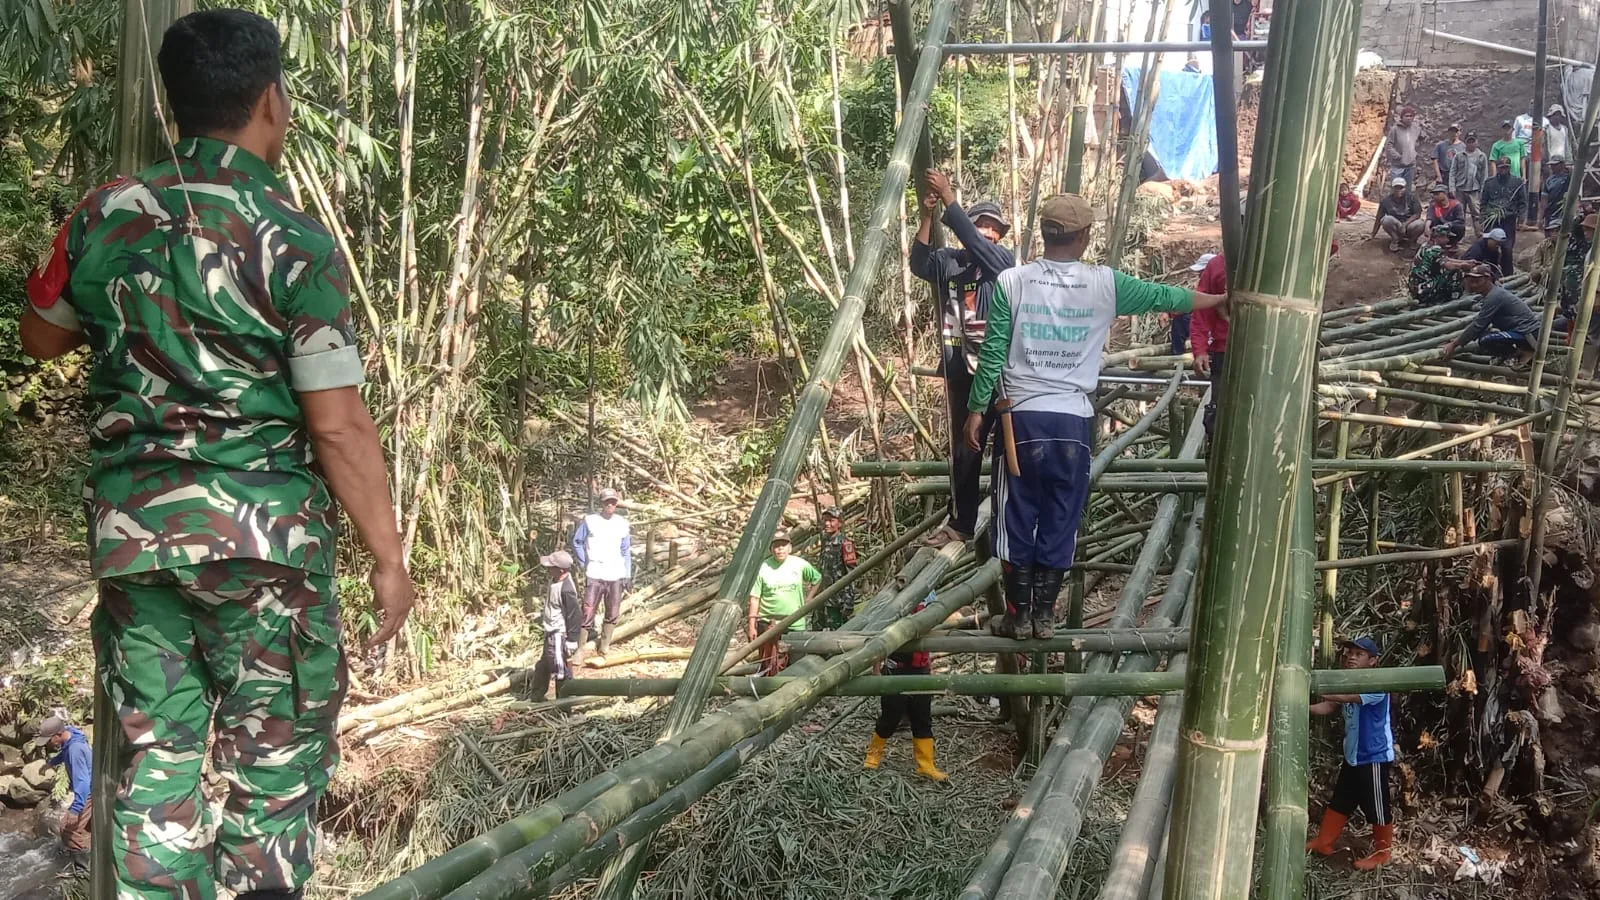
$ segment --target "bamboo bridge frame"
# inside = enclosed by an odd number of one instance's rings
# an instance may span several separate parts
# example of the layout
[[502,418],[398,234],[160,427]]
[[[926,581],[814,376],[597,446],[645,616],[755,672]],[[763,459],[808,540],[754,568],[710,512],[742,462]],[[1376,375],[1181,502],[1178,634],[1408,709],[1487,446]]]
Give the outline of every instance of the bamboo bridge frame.
[[[1386,549],[1373,533],[1365,554],[1340,559],[1340,510],[1345,490],[1401,472],[1450,480],[1459,517],[1464,476],[1520,472],[1544,504],[1569,416],[1600,400],[1600,385],[1580,380],[1570,353],[1546,370],[1554,305],[1547,289],[1519,276],[1506,285],[1544,311],[1547,341],[1531,375],[1466,355],[1446,361],[1440,347],[1472,318],[1474,297],[1427,308],[1402,297],[1323,314],[1322,296],[1355,59],[1360,0],[1280,2],[1271,36],[1248,222],[1238,224],[1234,146],[1231,64],[1218,66],[1225,243],[1233,291],[1231,348],[1210,457],[1183,359],[1140,347],[1108,354],[1096,410],[1113,437],[1094,462],[1095,504],[1120,507],[1081,538],[1079,578],[1115,571],[1126,576],[1104,627],[1083,630],[1080,594],[1058,638],[1015,645],[943,626],[962,606],[998,604],[1000,568],[982,541],[918,549],[839,632],[788,637],[797,660],[778,678],[726,678],[755,647],[729,648],[746,597],[862,321],[924,133],[928,105],[943,59],[960,54],[1030,54],[1189,49],[1191,45],[1088,43],[983,45],[945,44],[958,2],[936,0],[919,48],[897,42],[904,77],[904,114],[856,263],[758,498],[717,590],[680,679],[582,679],[566,683],[566,695],[672,695],[668,726],[654,747],[363,895],[363,900],[499,900],[543,896],[599,870],[599,898],[630,897],[654,832],[728,778],[826,697],[928,690],[1019,698],[1011,707],[1034,762],[1034,777],[962,893],[962,899],[1053,897],[1084,821],[1084,811],[1136,697],[1160,695],[1159,711],[1131,812],[1100,898],[1235,899],[1251,895],[1254,865],[1262,867],[1257,897],[1303,897],[1309,695],[1317,690],[1442,690],[1443,669],[1312,670],[1313,634],[1329,652],[1337,619],[1332,584],[1342,569],[1520,551],[1536,575],[1541,538]],[[1069,653],[1073,670],[883,678],[868,674],[887,655],[911,647],[951,653]],[[941,461],[868,461],[854,467],[857,476],[902,479],[909,495],[948,490]],[[907,527],[895,544],[857,568],[855,578],[889,565],[937,516]],[[1216,59],[1255,45],[1231,43],[1228,1],[1212,0]],[[1585,334],[1600,270],[1589,266],[1576,333]],[[1319,560],[1314,490],[1327,491],[1326,551]],[[1499,439],[1543,449],[1542,457],[1484,454]],[[1113,423],[1113,400],[1149,403],[1137,419]],[[1336,437],[1333,457],[1314,456],[1318,425]],[[898,34],[910,34],[907,6],[891,2]],[[1258,808],[1266,809],[1264,849],[1256,854]],[[705,715],[710,696],[738,698]],[[1352,435],[1371,436],[1361,457]]]

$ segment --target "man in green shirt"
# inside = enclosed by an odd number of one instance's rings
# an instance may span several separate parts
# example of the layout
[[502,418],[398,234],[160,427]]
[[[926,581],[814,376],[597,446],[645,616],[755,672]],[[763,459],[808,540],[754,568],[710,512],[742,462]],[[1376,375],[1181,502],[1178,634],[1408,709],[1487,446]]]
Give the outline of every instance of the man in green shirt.
[[[750,590],[746,636],[751,640],[781,619],[793,614],[816,594],[821,581],[821,573],[806,560],[792,554],[792,543],[787,535],[780,532],[772,537],[769,557],[762,563]],[[776,674],[783,665],[777,642],[773,641],[762,649],[763,670],[766,675]],[[792,622],[787,631],[804,630],[808,623],[803,616]]]
[[[374,644],[397,634],[413,603],[376,428],[358,392],[364,375],[349,312],[347,264],[327,230],[296,207],[273,171],[282,154],[291,109],[282,83],[278,32],[268,20],[240,10],[210,10],[183,17],[165,33],[158,62],[181,138],[163,162],[97,189],[69,219],[29,287],[30,306],[19,325],[25,353],[46,360],[86,344],[90,352],[91,464],[85,488],[92,573],[100,580],[93,624],[97,657],[132,752],[110,812],[118,897],[211,900],[219,883],[244,900],[296,900],[313,871],[316,809],[337,762],[336,724],[347,681],[334,567],[339,501],[375,559],[370,581],[381,623]],[[228,787],[218,818],[200,789],[206,752]]]
[[1522,177],[1527,146],[1515,138],[1513,124],[1510,120],[1502,121],[1501,132],[1501,139],[1492,144],[1489,154],[1489,160],[1507,159],[1510,164],[1510,175],[1518,178]]
[[1074,556],[1076,532],[1089,491],[1091,395],[1098,385],[1101,355],[1115,316],[1159,312],[1184,312],[1221,305],[1227,297],[1141,281],[1113,269],[1080,261],[1089,244],[1094,215],[1087,201],[1073,193],[1050,197],[1039,210],[1045,254],[1030,264],[1002,272],[990,302],[989,323],[969,401],[965,437],[969,446],[977,449],[984,411],[998,390],[1003,429],[992,467],[994,555],[1003,562],[1007,613],[991,626],[996,633],[1021,639],[1052,637],[1054,605]]

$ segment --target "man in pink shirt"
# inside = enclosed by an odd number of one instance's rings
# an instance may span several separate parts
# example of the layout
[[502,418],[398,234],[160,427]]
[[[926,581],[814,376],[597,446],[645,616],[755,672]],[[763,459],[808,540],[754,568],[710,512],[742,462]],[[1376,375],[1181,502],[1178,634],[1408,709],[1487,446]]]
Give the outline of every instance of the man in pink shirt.
[[[1221,378],[1226,350],[1229,324],[1224,311],[1219,308],[1195,309],[1191,315],[1190,338],[1196,372],[1210,378],[1212,386],[1210,400],[1204,414],[1204,424],[1208,437],[1212,432],[1215,420],[1217,399],[1221,391]],[[1225,260],[1221,254],[1205,254],[1192,268],[1201,271],[1196,290],[1203,293],[1227,294],[1227,276]]]

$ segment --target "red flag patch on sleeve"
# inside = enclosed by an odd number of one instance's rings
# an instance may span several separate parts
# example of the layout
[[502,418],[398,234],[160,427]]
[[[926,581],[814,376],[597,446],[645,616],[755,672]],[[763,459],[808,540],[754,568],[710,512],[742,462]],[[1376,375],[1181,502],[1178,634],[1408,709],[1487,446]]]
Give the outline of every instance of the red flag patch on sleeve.
[[118,178],[99,187],[89,193],[59,229],[46,254],[42,257],[38,266],[28,278],[26,288],[30,303],[38,309],[49,309],[63,298],[70,277],[70,271],[66,247],[72,223],[88,203],[105,189],[121,183],[126,179]]

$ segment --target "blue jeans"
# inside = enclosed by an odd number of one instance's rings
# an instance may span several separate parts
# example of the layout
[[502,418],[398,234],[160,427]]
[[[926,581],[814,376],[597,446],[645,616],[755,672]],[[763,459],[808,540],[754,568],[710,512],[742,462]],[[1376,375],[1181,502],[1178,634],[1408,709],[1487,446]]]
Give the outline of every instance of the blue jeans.
[[1189,351],[1187,347],[1190,336],[1190,314],[1172,315],[1170,322],[1170,334],[1172,355],[1181,355]]

